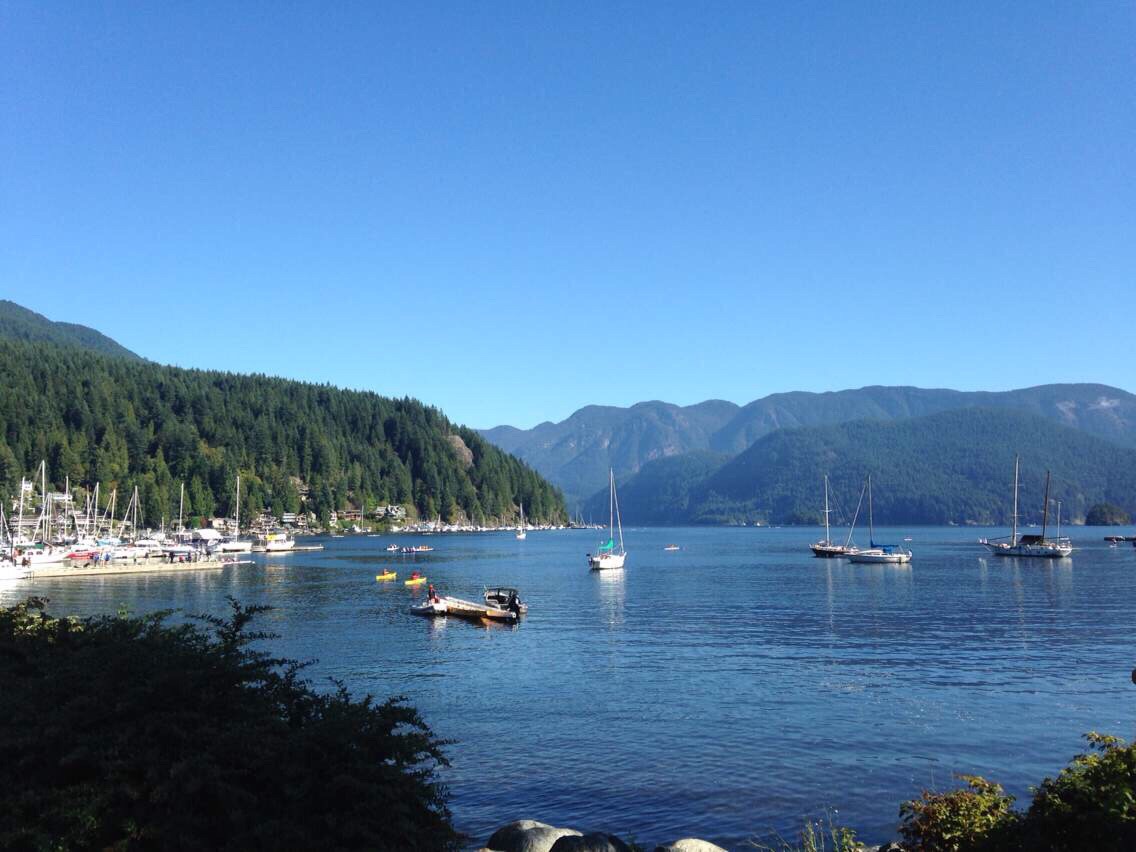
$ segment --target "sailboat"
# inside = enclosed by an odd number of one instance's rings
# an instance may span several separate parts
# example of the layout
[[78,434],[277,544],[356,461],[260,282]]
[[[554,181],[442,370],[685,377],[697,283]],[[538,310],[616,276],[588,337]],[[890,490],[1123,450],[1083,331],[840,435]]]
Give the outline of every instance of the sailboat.
[[234,536],[226,539],[220,545],[220,551],[228,553],[247,553],[251,552],[253,542],[250,540],[244,540],[240,539],[239,515],[240,499],[240,475],[238,474],[236,478],[236,494],[234,528],[235,532]]
[[[605,542],[600,544],[595,554],[588,554],[588,563],[591,570],[618,569],[623,568],[627,554],[624,545],[613,470],[609,468],[609,539]],[[618,546],[615,542],[616,529],[618,529]]]
[[824,478],[825,494],[825,506],[824,510],[825,524],[825,538],[809,546],[816,557],[827,558],[837,558],[849,555],[857,549],[850,545],[851,531],[849,533],[848,541],[843,545],[832,542],[830,536],[830,527],[829,518],[831,511],[829,507],[829,484],[828,477],[826,474]]
[[1046,482],[1043,509],[1043,521],[1040,535],[1028,534],[1018,537],[1018,519],[1019,457],[1015,456],[1012,523],[1012,530],[1010,538],[980,539],[979,543],[988,548],[993,555],[1020,557],[1061,558],[1069,556],[1073,549],[1070,538],[1060,536],[1060,527],[1056,539],[1047,539],[1045,534],[1048,518],[1050,479],[1050,471],[1046,472]]
[[898,564],[910,562],[912,557],[912,552],[900,546],[884,544],[875,544],[874,539],[874,525],[871,480],[870,474],[867,479],[867,484],[869,515],[870,548],[853,552],[848,557],[851,562],[873,564],[883,563],[888,564]]
[[523,501],[520,504],[520,520],[515,536],[517,540],[525,540],[527,536],[523,510]]

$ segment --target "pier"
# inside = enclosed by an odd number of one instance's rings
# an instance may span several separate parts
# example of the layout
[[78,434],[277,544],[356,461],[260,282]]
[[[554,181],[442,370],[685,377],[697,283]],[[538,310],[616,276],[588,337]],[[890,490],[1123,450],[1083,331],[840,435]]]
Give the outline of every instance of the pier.
[[138,561],[128,560],[107,563],[70,565],[63,563],[31,568],[28,573],[27,579],[36,579],[81,576],[103,576],[145,573],[188,573],[205,570],[218,570],[234,563],[212,559],[171,563],[165,559],[139,559]]

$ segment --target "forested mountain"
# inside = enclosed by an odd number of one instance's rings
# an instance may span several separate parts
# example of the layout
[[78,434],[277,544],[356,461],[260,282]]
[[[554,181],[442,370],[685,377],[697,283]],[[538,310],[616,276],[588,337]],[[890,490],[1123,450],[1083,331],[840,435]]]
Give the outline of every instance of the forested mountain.
[[1052,499],[1061,501],[1065,520],[1083,519],[1089,507],[1097,503],[1113,503],[1130,512],[1136,509],[1136,452],[1031,413],[1002,409],[968,408],[894,421],[862,420],[832,426],[782,429],[761,438],[746,451],[693,482],[668,482],[670,493],[685,491],[685,509],[677,503],[673,512],[661,515],[643,483],[659,480],[658,462],[647,465],[619,489],[626,523],[728,523],[732,522],[821,523],[824,475],[829,474],[836,512],[832,520],[850,520],[866,473],[872,473],[876,522],[897,524],[1008,523],[1011,509],[1014,454],[1022,455],[1021,508],[1023,523],[1040,522],[1045,471],[1052,470]]
[[729,402],[713,401],[683,408],[658,401],[625,408],[587,406],[560,423],[543,423],[530,430],[499,427],[482,432],[491,441],[522,458],[564,490],[570,504],[604,489],[609,465],[619,479],[625,479],[650,461],[699,449],[735,455],[777,429],[827,425],[864,419],[895,420],[972,407],[1003,408],[1032,413],[1128,447],[1136,447],[1136,395],[1100,384],[1061,384],[1001,392],[973,392],[905,387],[871,387],[827,393],[784,393],[767,396],[741,408]]
[[739,409],[734,403],[713,400],[685,407],[660,402],[643,402],[628,408],[605,406],[587,406],[560,423],[545,422],[528,431],[506,426],[485,430],[481,433],[494,444],[526,461],[561,488],[572,507],[601,488],[606,489],[609,467],[614,467],[618,477],[638,471],[645,462],[708,447],[713,433],[730,420]]
[[236,474],[242,473],[242,516],[250,517],[263,507],[275,512],[311,510],[322,516],[338,508],[404,503],[428,518],[459,519],[511,518],[522,499],[527,516],[536,521],[564,519],[562,496],[533,470],[490,444],[474,430],[452,424],[439,411],[411,399],[393,400],[373,394],[270,377],[183,369],[94,353],[78,348],[0,338],[0,494],[14,494],[21,475],[30,475],[45,458],[49,480],[57,486],[102,482],[103,493],[116,486],[121,494],[139,484],[147,524],[177,516],[180,482],[186,485],[187,515],[231,514]]
[[[658,459],[646,464],[626,481],[618,484],[618,495],[622,515],[629,524],[646,525],[664,525],[689,523],[698,509],[698,504],[692,504],[693,493],[711,475],[729,460],[728,456],[697,449],[686,454]],[[605,487],[586,502],[582,511],[583,517],[590,521],[607,523],[609,515],[609,490]]]
[[41,315],[8,300],[0,300],[0,338],[37,342],[53,343],[58,345],[81,348],[109,355],[141,360],[139,356],[98,331],[82,325],[52,321]]

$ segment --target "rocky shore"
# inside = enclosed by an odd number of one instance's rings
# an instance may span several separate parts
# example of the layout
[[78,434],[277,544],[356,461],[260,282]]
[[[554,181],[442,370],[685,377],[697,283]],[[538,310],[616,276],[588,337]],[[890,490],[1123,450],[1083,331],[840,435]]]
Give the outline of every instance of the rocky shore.
[[[498,829],[477,852],[632,852],[644,848],[627,842],[615,835],[600,832],[584,833],[571,828],[557,827],[531,820],[518,820]],[[727,852],[723,848],[703,840],[692,838],[685,838],[654,847],[654,852]]]

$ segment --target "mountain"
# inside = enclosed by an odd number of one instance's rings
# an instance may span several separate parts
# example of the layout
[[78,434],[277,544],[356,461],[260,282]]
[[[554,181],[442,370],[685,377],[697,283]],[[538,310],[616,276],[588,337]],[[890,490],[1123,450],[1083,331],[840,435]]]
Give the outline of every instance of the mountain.
[[185,482],[186,516],[231,515],[236,473],[242,476],[242,517],[266,508],[277,514],[305,509],[325,517],[332,509],[401,503],[420,516],[478,520],[512,518],[520,501],[533,521],[559,521],[566,518],[561,495],[533,470],[490,444],[475,431],[452,423],[439,411],[410,399],[393,400],[368,393],[263,376],[183,369],[92,352],[80,347],[0,338],[0,495],[15,494],[21,476],[30,475],[45,458],[49,482],[59,488],[101,482],[104,496],[116,487],[121,495],[139,485],[145,522],[155,525],[178,514],[180,483]]
[[[662,525],[687,523],[697,509],[692,503],[692,494],[702,483],[729,460],[728,456],[701,450],[697,450],[680,455],[656,459],[645,464],[636,475],[617,487],[622,516],[630,523],[641,525]],[[606,523],[609,516],[609,491],[605,487],[585,503],[582,512],[584,519]]]
[[738,407],[733,403],[713,400],[686,407],[655,401],[640,403],[629,408],[594,406],[583,408],[561,423],[544,422],[528,431],[506,426],[485,430],[481,433],[494,444],[526,461],[560,487],[571,506],[606,486],[609,467],[614,467],[618,476],[636,472],[647,461],[708,448],[711,436],[736,414]]
[[741,407],[719,400],[683,407],[661,402],[642,403],[628,408],[588,406],[560,423],[545,423],[526,431],[504,426],[482,432],[489,440],[526,461],[563,490],[570,505],[606,488],[607,471],[610,465],[622,481],[651,461],[693,450],[708,450],[733,456],[777,429],[828,425],[865,419],[896,420],[973,407],[1000,408],[1031,413],[1125,446],[1136,448],[1136,395],[1101,384],[1056,384],[1001,392],[969,392],[908,387],[869,387],[825,393],[794,392],[770,395]]
[[98,331],[82,325],[52,321],[41,315],[8,300],[0,300],[0,338],[33,342],[43,342],[84,349],[108,355],[138,360],[142,360],[139,356]]
[[693,481],[668,483],[671,491],[686,491],[686,505],[660,517],[640,480],[658,479],[653,462],[619,488],[626,523],[727,523],[732,522],[821,523],[823,476],[828,473],[837,511],[834,521],[851,519],[865,474],[872,473],[876,522],[900,524],[1009,523],[1014,454],[1022,455],[1021,509],[1024,522],[1040,522],[1045,470],[1053,471],[1051,498],[1061,501],[1065,520],[1082,519],[1092,505],[1108,501],[1130,512],[1136,508],[1136,452],[1033,413],[1005,409],[967,408],[899,420],[862,420],[830,426],[778,430],[763,437],[744,452]]

